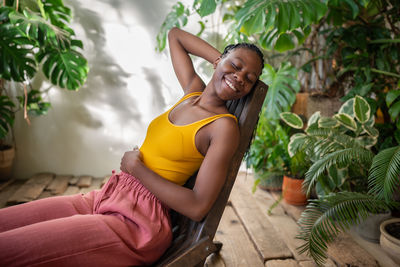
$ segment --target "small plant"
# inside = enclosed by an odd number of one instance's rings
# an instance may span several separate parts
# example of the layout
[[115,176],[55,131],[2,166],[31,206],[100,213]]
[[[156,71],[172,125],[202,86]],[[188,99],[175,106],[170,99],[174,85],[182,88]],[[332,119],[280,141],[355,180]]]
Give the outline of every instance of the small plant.
[[269,179],[276,179],[275,184],[280,186],[282,182],[282,178],[284,171],[284,164],[289,158],[287,151],[287,146],[289,141],[289,137],[286,129],[280,125],[278,121],[267,118],[265,108],[263,108],[261,113],[256,131],[256,133],[245,159],[247,167],[252,167],[257,177],[254,184],[253,191],[254,192],[257,186],[262,180]]

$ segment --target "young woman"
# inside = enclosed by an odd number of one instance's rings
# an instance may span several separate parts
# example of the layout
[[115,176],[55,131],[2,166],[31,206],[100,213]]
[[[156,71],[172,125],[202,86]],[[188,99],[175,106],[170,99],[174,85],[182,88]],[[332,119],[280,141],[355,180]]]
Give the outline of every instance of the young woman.
[[[94,191],[84,195],[67,196],[44,199],[0,210],[0,266],[127,266],[151,264],[161,256],[170,244],[172,237],[169,215],[169,209],[173,209],[194,220],[201,220],[209,210],[216,199],[224,183],[228,167],[239,141],[239,131],[236,118],[228,112],[225,104],[227,100],[238,99],[249,93],[261,73],[263,65],[263,55],[254,45],[242,44],[228,46],[222,55],[217,50],[201,39],[180,29],[174,28],[169,33],[168,38],[173,67],[184,92],[184,97],[165,113],[153,120],[149,126],[145,140],[141,147],[125,153],[121,161],[121,173],[112,175],[108,183],[99,191]],[[196,73],[189,54],[201,57],[213,64],[215,71],[207,86]],[[198,174],[193,191],[181,186],[198,169]]]

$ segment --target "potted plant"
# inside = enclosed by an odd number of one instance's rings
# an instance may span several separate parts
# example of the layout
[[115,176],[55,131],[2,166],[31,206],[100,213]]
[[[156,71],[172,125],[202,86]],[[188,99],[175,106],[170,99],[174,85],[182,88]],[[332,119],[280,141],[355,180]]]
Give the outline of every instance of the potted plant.
[[[374,127],[374,118],[370,114],[369,104],[361,97],[357,96],[344,103],[338,113],[331,118],[318,118],[317,122],[309,125],[304,134],[298,134],[294,138],[292,135],[289,145],[292,149],[302,149],[308,153],[312,152],[320,158],[315,160],[307,172],[304,189],[309,192],[317,183],[321,183],[324,194],[319,194],[319,199],[311,200],[299,220],[300,228],[299,238],[304,240],[304,244],[299,248],[301,253],[308,253],[318,264],[322,264],[326,258],[327,244],[332,241],[339,232],[347,229],[351,226],[359,223],[369,217],[371,213],[378,213],[392,209],[397,204],[391,201],[394,191],[399,187],[400,163],[400,146],[382,150],[376,156],[371,148],[376,142],[379,133]],[[334,169],[341,170],[345,175],[338,176]]]
[[254,181],[253,192],[254,192],[257,186],[264,189],[273,190],[281,190],[284,171],[284,162],[288,160],[289,156],[287,151],[287,147],[289,140],[288,129],[283,127],[279,124],[279,121],[271,119],[266,116],[266,110],[264,107],[261,112],[258,124],[256,130],[255,136],[247,153],[245,158],[247,167],[251,167],[254,171],[255,183]]
[[71,90],[78,90],[86,80],[88,71],[87,61],[79,51],[82,47],[82,42],[76,39],[74,31],[68,26],[71,19],[71,10],[60,1],[49,0],[44,2],[40,1],[4,1],[0,7],[0,111],[0,171],[6,171],[1,173],[1,178],[9,177],[10,167],[3,162],[6,158],[8,163],[12,162],[14,148],[6,138],[10,138],[10,130],[14,121],[14,114],[22,108],[25,120],[29,123],[29,115],[39,115],[46,114],[51,104],[42,100],[42,92],[31,84],[31,80],[38,71],[42,71],[48,80],[54,85]]
[[304,175],[307,170],[309,166],[309,161],[304,151],[299,151],[290,157],[289,163],[286,164],[285,169],[285,174],[283,179],[282,190],[282,196],[285,201],[289,204],[294,205],[303,205],[307,204],[307,196],[303,190]]

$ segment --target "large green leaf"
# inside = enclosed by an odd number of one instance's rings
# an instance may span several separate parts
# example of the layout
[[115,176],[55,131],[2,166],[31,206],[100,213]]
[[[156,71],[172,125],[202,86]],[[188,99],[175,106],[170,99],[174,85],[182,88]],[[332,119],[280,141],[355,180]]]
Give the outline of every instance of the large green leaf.
[[282,112],[289,111],[296,99],[296,94],[300,89],[300,84],[297,78],[297,69],[291,66],[289,62],[283,62],[280,67],[277,71],[269,64],[265,64],[261,78],[269,87],[264,103],[266,110],[266,115],[269,119],[273,119],[275,120],[279,119],[279,114]]
[[45,75],[52,83],[61,87],[62,88],[66,88],[70,90],[76,90],[83,85],[87,77],[88,71],[88,65],[86,59],[76,50],[72,46],[70,50],[61,51],[47,46],[46,50],[42,50],[38,55],[38,61],[43,63],[42,70]]
[[400,112],[400,101],[398,101],[394,103],[389,109],[389,113],[392,119],[394,120],[398,119]]
[[386,96],[386,103],[389,108],[395,100],[400,96],[400,89],[396,90],[393,90],[388,92]]
[[299,222],[300,228],[300,232],[297,238],[305,241],[299,248],[300,253],[308,253],[318,265],[323,266],[327,256],[326,252],[328,248],[328,244],[332,242],[341,231],[345,231],[349,229],[351,225],[359,224],[360,220],[365,220],[372,213],[378,213],[384,210],[389,210],[393,206],[377,199],[372,195],[355,192],[342,192],[335,194],[331,194],[321,199],[311,200],[309,205],[307,205],[306,209],[301,215]]
[[371,109],[367,101],[362,97],[357,95],[354,99],[354,103],[353,107],[355,116],[359,122],[364,123],[365,123],[370,119]]
[[33,57],[33,52],[31,48],[34,43],[27,38],[21,35],[17,28],[13,25],[9,23],[2,23],[0,26],[0,78],[8,80],[13,80],[19,82],[24,81],[26,77],[32,77],[36,72],[36,62]]
[[400,184],[400,146],[393,147],[383,150],[376,155],[373,160],[369,173],[368,181],[371,186],[370,192],[376,195],[381,199],[385,199],[387,202],[391,200],[394,193],[396,189]]
[[209,15],[215,12],[216,6],[216,1],[214,0],[195,0],[193,6],[196,10],[198,14],[202,17]]
[[160,28],[160,30],[156,37],[157,43],[157,45],[156,50],[160,52],[164,50],[165,49],[167,36],[168,31],[174,27],[182,27],[186,25],[187,23],[188,17],[190,12],[188,8],[184,6],[181,2],[177,2],[172,8],[172,10],[168,13],[166,18]]
[[273,48],[280,52],[283,52],[294,48],[295,44],[294,39],[297,38],[297,43],[302,44],[308,34],[308,30],[304,30],[310,25],[316,22],[326,13],[327,9],[326,4],[318,0],[290,0],[286,1],[276,0],[267,1],[261,0],[250,0],[245,2],[244,6],[234,15],[237,22],[236,29],[237,32],[241,31],[249,35],[254,33],[263,32],[262,36],[260,36],[260,43],[264,48],[269,49]]
[[63,49],[70,47],[70,41],[71,33],[67,31],[52,24],[44,18],[35,13],[31,12],[27,10],[23,10],[23,14],[15,11],[9,13],[10,20],[21,32],[24,36],[30,39],[38,42],[37,46],[42,46],[51,45],[51,46]]
[[47,0],[43,2],[43,9],[47,17],[48,17],[52,24],[67,31],[71,33],[72,29],[70,29],[67,25],[70,23],[72,15],[71,10],[70,8],[65,6],[61,0]]

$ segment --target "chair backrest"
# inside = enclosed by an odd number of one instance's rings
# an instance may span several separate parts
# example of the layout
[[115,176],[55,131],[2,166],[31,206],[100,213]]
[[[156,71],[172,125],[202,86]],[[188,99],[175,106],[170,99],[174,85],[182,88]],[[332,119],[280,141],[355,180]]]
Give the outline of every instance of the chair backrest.
[[[157,263],[156,266],[164,266],[171,262],[176,258],[183,254],[206,237],[210,240],[213,239],[227,202],[241,164],[243,157],[249,146],[255,129],[268,87],[262,81],[258,81],[252,91],[246,96],[237,100],[226,102],[230,113],[235,115],[238,120],[240,131],[240,144],[232,160],[225,183],[217,199],[209,212],[201,222],[196,222],[176,212],[171,211],[171,216],[173,228],[173,233],[174,237],[171,245],[166,252]],[[194,174],[188,181],[185,186],[189,188],[193,188],[197,174]]]

